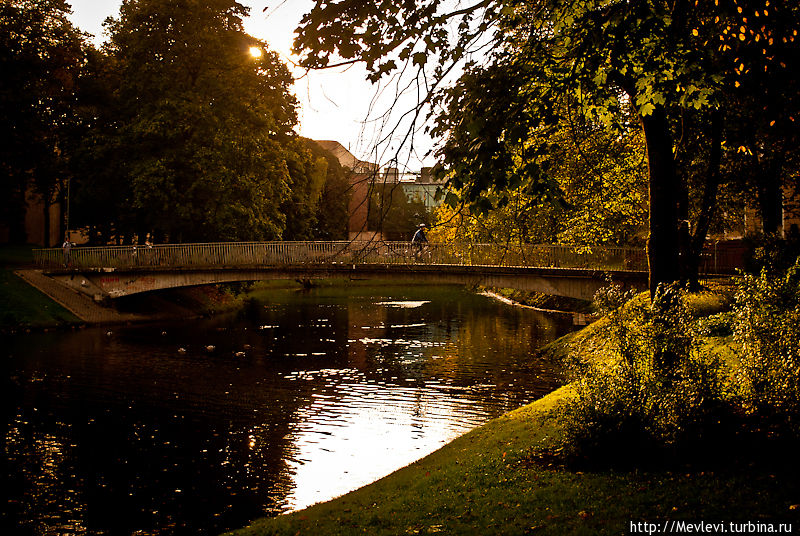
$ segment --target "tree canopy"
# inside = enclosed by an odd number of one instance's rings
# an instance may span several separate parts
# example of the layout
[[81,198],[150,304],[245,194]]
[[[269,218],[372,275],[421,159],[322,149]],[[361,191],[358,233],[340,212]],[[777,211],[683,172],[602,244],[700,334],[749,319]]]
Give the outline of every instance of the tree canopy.
[[[352,0],[334,3],[320,0],[302,21],[294,47],[305,54],[304,65],[313,68],[364,60],[373,80],[399,69],[415,66],[429,82],[422,104],[430,104],[437,119],[433,132],[444,140],[439,148],[440,170],[452,188],[447,200],[453,206],[465,200],[481,213],[506,203],[505,190],[522,188],[531,195],[547,198],[559,188],[551,172],[557,151],[549,140],[565,121],[577,120],[624,130],[631,111],[646,141],[649,189],[649,253],[651,288],[686,277],[686,254],[699,252],[686,248],[689,173],[701,171],[693,191],[711,212],[719,181],[723,149],[732,143],[722,124],[736,106],[740,115],[764,117],[772,127],[794,122],[796,101],[789,99],[790,110],[742,108],[755,87],[773,86],[773,93],[796,87],[798,5],[771,6],[768,0],[719,0],[702,2],[635,0],[623,3],[600,0],[484,0],[465,5],[442,1],[364,3]],[[704,140],[682,138],[687,119],[705,126],[693,132]],[[458,83],[448,90],[443,84],[458,62],[463,70]],[[697,240],[705,239],[706,224],[695,226]],[[696,165],[677,168],[688,160]],[[491,52],[478,55],[480,47]]]
[[144,231],[155,230],[178,240],[254,240],[279,238],[286,224],[279,205],[288,197],[290,177],[283,146],[292,136],[296,121],[295,102],[289,91],[291,76],[276,54],[266,49],[258,59],[249,54],[249,48],[266,46],[243,31],[242,18],[248,10],[233,0],[170,2],[159,0],[126,0],[122,5],[119,19],[109,22],[110,41],[107,48],[116,74],[117,103],[111,118],[122,150],[117,156],[125,162],[123,171],[130,189],[128,201],[137,214],[136,225]]
[[68,154],[66,149],[76,124],[75,109],[78,81],[84,66],[86,46],[83,35],[71,25],[67,18],[70,6],[62,0],[15,0],[0,2],[0,129],[0,211],[14,241],[26,240],[21,224],[28,191],[41,196],[45,206],[45,218],[49,213],[48,209],[61,193],[62,180],[68,176]]
[[74,224],[89,227],[91,239],[104,243],[110,240],[198,241],[342,238],[346,231],[347,190],[340,185],[346,180],[340,166],[332,164],[328,154],[312,142],[298,137],[294,130],[297,124],[296,101],[290,90],[293,80],[286,66],[266,44],[244,32],[242,20],[249,9],[232,0],[169,2],[165,0],[124,0],[119,18],[106,21],[109,39],[101,51],[90,54],[80,109],[83,130],[74,150]]

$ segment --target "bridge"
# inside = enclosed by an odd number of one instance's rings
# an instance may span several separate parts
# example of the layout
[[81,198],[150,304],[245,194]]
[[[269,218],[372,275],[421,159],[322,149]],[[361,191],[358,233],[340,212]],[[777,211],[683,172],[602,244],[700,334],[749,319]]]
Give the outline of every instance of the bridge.
[[371,279],[439,284],[479,285],[517,289],[590,300],[597,289],[613,281],[628,288],[647,289],[647,263],[645,251],[639,248],[565,246],[561,245],[435,244],[416,245],[406,242],[376,242],[330,241],[326,242],[242,242],[137,246],[74,247],[67,260],[59,248],[34,250],[34,260],[44,274],[99,301],[163,289],[233,282],[279,279],[307,280],[335,278],[352,280]]

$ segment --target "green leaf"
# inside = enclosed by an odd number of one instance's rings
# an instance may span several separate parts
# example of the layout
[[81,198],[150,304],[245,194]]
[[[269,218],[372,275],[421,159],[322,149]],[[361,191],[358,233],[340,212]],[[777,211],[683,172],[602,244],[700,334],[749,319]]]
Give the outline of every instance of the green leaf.
[[648,116],[652,114],[655,109],[655,107],[652,103],[648,102],[640,106],[639,110],[641,115],[644,116]]

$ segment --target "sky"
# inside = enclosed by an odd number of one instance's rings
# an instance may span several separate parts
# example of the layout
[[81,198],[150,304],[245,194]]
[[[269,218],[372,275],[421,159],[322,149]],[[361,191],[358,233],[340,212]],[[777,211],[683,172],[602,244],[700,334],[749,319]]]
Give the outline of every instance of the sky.
[[[385,165],[397,152],[401,152],[400,167],[410,171],[418,171],[424,165],[433,165],[434,159],[424,156],[433,143],[421,132],[415,136],[414,151],[402,148],[399,141],[390,139],[381,144],[375,143],[385,137],[396,119],[380,117],[390,107],[393,90],[387,87],[380,93],[380,88],[365,80],[366,72],[360,64],[348,68],[332,69],[307,73],[296,66],[297,58],[290,53],[295,30],[303,14],[313,6],[313,0],[240,0],[241,3],[251,8],[250,15],[245,21],[245,32],[267,42],[270,48],[279,53],[292,70],[296,79],[294,91],[300,105],[298,134],[312,139],[338,141],[359,158]],[[118,17],[120,0],[68,0],[72,7],[71,22],[83,31],[95,35],[94,42],[99,45],[104,40],[102,23],[108,17]]]

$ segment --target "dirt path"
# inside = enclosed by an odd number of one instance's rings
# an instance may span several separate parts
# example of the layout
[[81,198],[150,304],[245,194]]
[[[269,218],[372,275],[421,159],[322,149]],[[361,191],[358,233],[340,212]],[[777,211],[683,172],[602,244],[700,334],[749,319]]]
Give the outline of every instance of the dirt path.
[[28,283],[36,288],[67,309],[83,321],[90,323],[111,323],[147,320],[146,316],[129,313],[121,313],[112,308],[105,307],[96,303],[90,298],[42,274],[41,270],[25,269],[14,272]]

